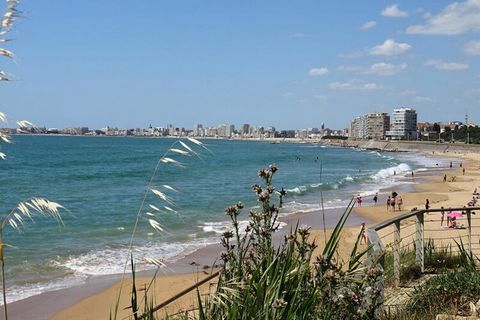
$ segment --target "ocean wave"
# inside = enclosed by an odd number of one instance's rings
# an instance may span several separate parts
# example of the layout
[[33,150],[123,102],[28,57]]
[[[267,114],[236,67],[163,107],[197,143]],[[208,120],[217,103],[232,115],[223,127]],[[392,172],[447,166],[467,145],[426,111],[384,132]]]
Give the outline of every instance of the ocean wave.
[[379,171],[370,177],[374,180],[381,180],[395,176],[396,174],[400,174],[405,173],[411,171],[411,167],[408,164],[404,163],[399,164],[399,165],[379,170]]
[[[233,231],[234,229],[231,221],[222,221],[218,222],[204,222],[198,227],[203,231],[201,232],[210,233],[214,233],[218,235],[222,235],[224,232],[229,231]],[[245,230],[248,225],[249,225],[249,221],[242,220],[244,221],[238,221],[239,225],[239,229],[242,234]],[[283,228],[286,224],[282,222],[280,222],[279,228]]]
[[[58,266],[73,270],[77,274],[86,275],[90,276],[97,275],[104,275],[122,273],[124,269],[122,261],[131,254],[127,246],[119,248],[117,247],[108,247],[96,250],[92,250],[83,254],[55,261]],[[134,254],[139,259],[150,258],[161,259],[170,263],[174,262],[199,249],[211,244],[218,242],[218,238],[205,238],[201,239],[197,239],[186,242],[179,242],[167,243],[159,241],[153,241],[134,248]],[[155,266],[139,263],[136,269],[141,270],[155,269]]]
[[331,181],[323,183],[324,182],[310,184],[308,185],[303,185],[295,187],[290,189],[286,189],[287,193],[287,198],[289,194],[298,195],[303,195],[310,192],[324,191],[331,190],[335,190],[339,189],[343,185],[356,183],[361,182],[366,179],[362,176],[358,177],[348,175],[335,181]]

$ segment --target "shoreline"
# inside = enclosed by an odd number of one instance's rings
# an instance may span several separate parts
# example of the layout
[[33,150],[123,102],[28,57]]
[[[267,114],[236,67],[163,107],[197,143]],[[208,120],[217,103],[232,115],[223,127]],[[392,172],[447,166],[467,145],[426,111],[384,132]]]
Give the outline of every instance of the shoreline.
[[[112,289],[119,280],[121,275],[91,277],[85,284],[54,291],[47,292],[8,304],[13,319],[33,318],[28,316],[34,314],[36,319],[50,319],[53,314],[53,319],[65,319],[65,312],[76,308],[76,306],[81,305],[86,301],[92,302],[92,298]],[[171,266],[176,270],[168,270],[161,278],[178,278],[179,283],[185,284],[180,279],[188,278],[192,281],[192,275],[203,266],[213,264],[211,256],[219,253],[219,245],[210,245],[180,259]],[[289,223],[290,228],[294,221],[301,220],[300,224],[306,224],[312,226],[312,235],[321,244],[323,236],[322,226],[318,222],[318,212],[311,212],[307,213],[295,213],[280,219]],[[358,233],[358,227],[362,221],[366,220],[368,224],[375,223],[392,217],[388,216],[379,218],[375,215],[365,214],[370,206],[356,207],[348,221],[355,220],[349,224],[345,231],[351,233],[354,239]],[[423,171],[417,174],[415,185],[405,185],[409,193],[417,192],[415,187],[424,176],[429,177],[430,172]],[[138,273],[143,281],[152,276],[152,271],[143,271]],[[332,220],[327,222],[327,230],[336,223],[334,214],[325,214]],[[170,295],[185,288],[175,286]],[[382,198],[380,198],[378,207],[384,207]],[[194,261],[199,265],[195,267],[189,264]],[[85,310],[82,314],[87,314],[93,310]],[[110,306],[109,302],[115,301],[105,301],[106,305]],[[388,188],[380,192],[385,192],[392,188]],[[431,174],[439,175],[432,170]],[[451,153],[443,156],[451,157]],[[78,319],[90,319],[84,317],[80,317]],[[27,314],[25,308],[31,313]],[[37,318],[42,315],[45,318]],[[67,319],[76,319],[71,317]],[[288,225],[284,230],[288,229]]]

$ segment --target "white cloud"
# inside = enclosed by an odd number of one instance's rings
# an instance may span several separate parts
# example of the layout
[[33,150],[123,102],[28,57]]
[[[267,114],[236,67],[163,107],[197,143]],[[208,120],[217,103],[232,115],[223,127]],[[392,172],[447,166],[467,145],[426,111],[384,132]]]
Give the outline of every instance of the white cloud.
[[453,62],[445,62],[441,60],[436,59],[432,59],[425,62],[425,65],[429,66],[433,66],[435,68],[439,70],[455,71],[459,71],[464,70],[469,68],[468,64]]
[[372,55],[379,55],[390,56],[399,55],[404,53],[411,49],[411,45],[410,45],[406,43],[399,43],[394,40],[395,39],[387,39],[384,43],[373,47],[370,51],[371,56]]
[[350,66],[341,66],[338,68],[340,71],[355,72],[362,74],[372,74],[384,76],[388,76],[397,74],[405,69],[409,66],[405,63],[397,64],[398,65],[382,62],[372,64],[372,65],[368,67]]
[[407,17],[408,15],[408,13],[399,9],[397,4],[394,4],[382,10],[381,15],[387,17],[396,17],[394,18],[403,17]]
[[329,73],[328,68],[322,67],[320,68],[313,68],[309,70],[308,75],[314,77],[323,76]]
[[372,65],[369,68],[365,73],[381,75],[394,75],[406,69],[407,68],[407,64],[406,63],[402,63],[397,65],[389,63],[380,62]]
[[451,35],[456,35],[472,31],[480,31],[480,0],[467,0],[463,2],[453,2],[446,7],[437,15],[426,16],[426,23],[423,25],[414,25],[407,28],[406,33],[411,34]]
[[421,96],[417,96],[413,99],[415,103],[416,102],[418,103],[427,102],[432,102],[435,100],[429,97]]
[[376,26],[377,23],[374,21],[369,21],[365,23],[360,27],[360,28],[364,30],[370,29]]
[[375,83],[367,83],[360,80],[355,79],[344,82],[333,82],[329,84],[329,88],[333,90],[345,91],[349,91],[368,92],[375,91],[383,89],[383,87],[382,86]]
[[478,41],[471,41],[466,44],[464,48],[464,52],[467,54],[472,55],[480,55],[480,40]]

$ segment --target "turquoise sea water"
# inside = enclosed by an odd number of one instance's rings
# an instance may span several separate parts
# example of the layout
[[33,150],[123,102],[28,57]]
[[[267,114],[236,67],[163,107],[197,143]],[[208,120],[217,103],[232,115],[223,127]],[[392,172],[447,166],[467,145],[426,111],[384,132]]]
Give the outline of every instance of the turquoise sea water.
[[[0,162],[0,212],[4,215],[19,202],[33,196],[41,196],[60,203],[71,211],[64,216],[65,226],[61,227],[51,221],[38,219],[26,227],[22,235],[7,228],[4,241],[18,248],[6,250],[9,296],[10,301],[78,283],[91,276],[123,272],[124,259],[128,256],[127,245],[138,208],[156,163],[175,139],[85,137],[14,136],[14,145],[2,145],[2,151],[8,155],[7,160]],[[194,157],[179,159],[187,165],[185,169],[169,166],[162,166],[154,180],[155,185],[167,184],[179,189],[178,193],[170,193],[177,205],[178,214],[164,214],[160,220],[169,232],[162,235],[156,233],[142,220],[135,239],[136,257],[161,258],[171,262],[201,247],[215,242],[227,226],[224,208],[241,200],[248,208],[257,205],[250,185],[259,182],[256,171],[274,162],[279,168],[274,184],[278,187],[285,187],[288,191],[283,215],[298,211],[310,211],[319,209],[319,193],[322,189],[326,208],[344,207],[353,195],[362,194],[369,197],[382,188],[393,184],[402,173],[434,165],[435,160],[417,155],[382,153],[349,149],[323,147],[316,145],[287,143],[273,144],[266,142],[211,140],[204,140],[211,152],[202,152],[201,159]],[[150,194],[146,203],[158,205],[160,201]],[[324,169],[320,178],[320,163]]]

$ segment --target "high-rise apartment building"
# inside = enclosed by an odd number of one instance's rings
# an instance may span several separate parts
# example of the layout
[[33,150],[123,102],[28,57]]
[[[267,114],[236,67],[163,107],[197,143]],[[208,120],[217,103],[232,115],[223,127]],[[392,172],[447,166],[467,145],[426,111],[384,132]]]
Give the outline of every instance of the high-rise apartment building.
[[390,130],[386,134],[387,138],[394,140],[409,140],[417,138],[417,114],[415,110],[410,108],[398,108],[394,109],[391,126]]
[[389,128],[390,124],[390,118],[387,113],[377,112],[372,112],[359,117],[357,117],[350,122],[349,129],[349,137],[353,138],[362,139],[370,139],[381,140],[385,139],[386,132]]
[[368,139],[381,140],[385,140],[386,133],[390,127],[390,117],[387,113],[377,112],[373,113],[367,113],[365,122],[366,128],[365,132],[367,140]]

